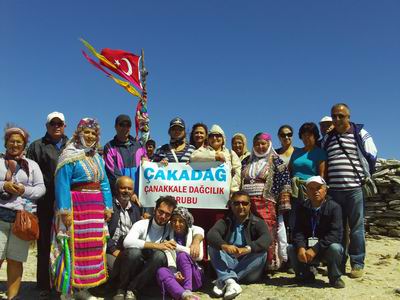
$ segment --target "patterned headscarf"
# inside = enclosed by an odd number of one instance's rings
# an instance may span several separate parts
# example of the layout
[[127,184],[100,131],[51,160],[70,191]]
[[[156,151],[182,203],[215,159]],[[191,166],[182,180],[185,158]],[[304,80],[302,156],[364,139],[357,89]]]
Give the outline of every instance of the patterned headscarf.
[[85,128],[89,128],[98,131],[100,130],[100,126],[96,119],[92,118],[89,118],[87,117],[80,120],[77,126],[77,131],[81,131]]
[[194,219],[192,215],[188,210],[187,208],[183,207],[176,207],[172,213],[171,218],[175,215],[182,217],[185,221],[188,228],[191,228],[194,222]]
[[[29,166],[28,162],[25,158],[24,151],[18,156],[11,156],[7,151],[4,157],[7,170],[5,177],[5,181],[12,181],[12,176],[15,172],[18,164],[25,172],[29,178]],[[25,146],[28,144],[29,135],[24,129],[16,127],[12,127],[5,130],[4,140],[6,145],[11,135],[16,134],[20,135],[24,141]]]

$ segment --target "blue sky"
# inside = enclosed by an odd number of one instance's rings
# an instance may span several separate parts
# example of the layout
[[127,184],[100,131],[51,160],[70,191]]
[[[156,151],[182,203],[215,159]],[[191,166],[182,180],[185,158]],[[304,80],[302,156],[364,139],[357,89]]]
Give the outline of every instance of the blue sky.
[[[122,49],[137,53],[144,47],[148,71],[149,112],[151,119],[151,134],[158,144],[167,142],[168,123],[174,116],[182,116],[189,128],[194,122],[202,121],[210,126],[219,123],[229,137],[240,130],[250,138],[260,130],[273,133],[275,146],[280,145],[275,133],[280,125],[287,123],[292,125],[296,132],[303,122],[311,121],[318,122],[321,117],[330,113],[330,107],[336,102],[345,102],[350,106],[352,121],[366,124],[366,129],[372,134],[379,150],[379,157],[399,158],[400,141],[398,119],[400,103],[400,1],[235,1],[102,1],[56,1],[0,0],[0,97],[1,101],[0,126],[10,121],[28,129],[34,140],[43,135],[46,114],[55,110],[64,112],[67,118],[67,132],[70,136],[80,117],[89,116],[98,118],[102,126],[102,144],[106,143],[114,134],[114,118],[121,113],[133,114],[138,101],[86,62],[81,53],[82,45],[78,39],[82,36],[97,49],[108,48]],[[296,137],[295,144],[301,146],[301,142]]]

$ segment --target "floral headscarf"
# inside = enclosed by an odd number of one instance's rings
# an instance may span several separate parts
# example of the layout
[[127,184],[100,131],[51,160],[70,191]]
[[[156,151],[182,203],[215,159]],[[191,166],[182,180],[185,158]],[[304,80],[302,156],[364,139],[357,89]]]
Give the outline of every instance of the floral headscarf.
[[172,213],[171,218],[175,215],[182,217],[185,221],[188,228],[191,228],[194,222],[194,219],[192,215],[188,210],[187,208],[183,207],[177,207]]

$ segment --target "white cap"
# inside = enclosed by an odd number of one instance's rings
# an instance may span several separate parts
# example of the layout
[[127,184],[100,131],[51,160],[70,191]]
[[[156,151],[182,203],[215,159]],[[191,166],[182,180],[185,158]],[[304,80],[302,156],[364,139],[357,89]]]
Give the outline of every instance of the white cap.
[[320,121],[319,123],[326,122],[332,122],[332,118],[329,116],[324,116]]
[[309,183],[314,182],[318,183],[322,185],[326,185],[326,183],[324,179],[320,176],[314,176],[310,177],[310,178],[306,180],[306,187]]
[[48,114],[47,118],[47,122],[45,123],[50,123],[51,120],[55,118],[59,118],[61,121],[65,123],[65,118],[63,113],[57,112],[53,112],[49,114]]

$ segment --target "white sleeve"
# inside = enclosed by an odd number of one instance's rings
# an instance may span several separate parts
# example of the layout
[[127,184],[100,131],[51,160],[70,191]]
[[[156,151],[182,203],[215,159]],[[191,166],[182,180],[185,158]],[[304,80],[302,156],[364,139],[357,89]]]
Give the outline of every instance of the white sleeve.
[[124,248],[137,248],[142,249],[144,248],[145,240],[145,235],[148,227],[149,221],[148,219],[144,220],[141,220],[135,223],[134,224],[128,233],[123,243]]
[[360,135],[361,135],[365,151],[370,154],[374,157],[377,157],[377,149],[372,137],[366,130],[362,129],[361,128]]
[[200,147],[200,148],[196,150],[191,154],[190,161],[193,162],[202,162],[215,161],[215,151],[208,148],[202,147]]

